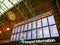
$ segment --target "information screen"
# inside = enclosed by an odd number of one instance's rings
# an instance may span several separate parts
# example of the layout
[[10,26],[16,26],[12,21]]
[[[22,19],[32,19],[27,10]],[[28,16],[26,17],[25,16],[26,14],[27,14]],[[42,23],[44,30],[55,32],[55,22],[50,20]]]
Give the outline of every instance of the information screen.
[[18,32],[20,32],[20,27],[21,29],[20,25],[18,28]]
[[50,16],[48,17],[49,25],[55,24],[54,16]]
[[32,29],[36,28],[36,21],[35,21],[33,22],[32,23]]
[[29,25],[25,24],[24,29],[24,31],[27,31],[27,26]]
[[38,28],[37,31],[37,38],[43,38],[42,29],[43,28]]
[[21,31],[23,31],[24,27],[24,25],[21,26]]
[[12,34],[15,33],[15,28],[13,28],[12,33]]
[[[37,20],[34,21],[27,24],[25,24],[21,26],[19,26],[15,28],[13,28],[11,37],[10,41],[17,41],[22,39],[23,38],[26,40],[30,40],[34,39],[32,40],[37,39],[45,39],[50,38],[54,37],[52,38],[56,37],[54,38],[59,37],[59,35],[57,27],[55,23],[54,16],[52,16],[54,15],[50,16]],[[24,36],[23,34],[24,37],[22,37],[22,33],[24,33]]]
[[36,39],[36,29],[35,29],[33,30],[32,31],[32,39]]
[[30,24],[32,23],[28,23],[28,30],[30,30],[32,25]]
[[11,35],[11,37],[10,41],[13,41],[13,35]]
[[22,33],[20,33],[20,37],[19,40],[23,39],[22,38]]
[[41,20],[37,20],[37,28],[39,27],[43,27],[41,25]]
[[56,25],[52,25],[54,26],[50,26],[51,37],[58,37],[59,36]]
[[28,31],[28,35],[27,36],[28,38],[26,39],[31,39],[31,31]]
[[48,26],[47,18],[43,18],[42,21],[43,26]]
[[24,32],[24,38],[26,41],[26,32]]
[[17,42],[19,39],[19,33],[15,36],[17,36],[16,39]]
[[44,38],[46,38],[50,37],[50,35],[48,27],[44,27],[43,30]]

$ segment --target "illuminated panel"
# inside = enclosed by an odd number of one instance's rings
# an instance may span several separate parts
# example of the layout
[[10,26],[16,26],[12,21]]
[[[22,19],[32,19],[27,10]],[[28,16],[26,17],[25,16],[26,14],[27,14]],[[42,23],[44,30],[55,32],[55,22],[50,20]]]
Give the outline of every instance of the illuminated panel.
[[32,30],[32,39],[36,39],[36,29],[34,30]]
[[21,31],[23,31],[24,25],[21,26]]
[[13,41],[13,35],[11,35],[11,37],[10,41]]
[[27,24],[25,24],[24,31],[28,30],[27,29]]
[[42,28],[38,28],[37,31],[37,38],[43,38],[42,32]]
[[49,25],[55,24],[55,21],[53,16],[50,16],[48,17]]
[[27,36],[28,38],[26,39],[31,39],[31,31],[28,31],[28,35]]
[[16,37],[16,41],[19,40],[19,32]]
[[31,28],[31,23],[28,23],[28,30],[32,29]]
[[36,28],[36,21],[35,21],[33,22],[32,23],[32,29]]
[[18,28],[18,32],[20,32],[20,25]]
[[43,28],[44,38],[50,37],[49,31],[48,27],[45,27]]
[[22,33],[20,33],[20,37],[19,40],[23,39],[22,38]]
[[12,35],[15,31],[15,28],[13,28],[12,33]]
[[59,36],[56,25],[52,25],[54,26],[50,26],[51,37],[58,37]]
[[16,26],[14,34],[15,33],[19,32],[18,31]]
[[37,20],[37,28],[39,27],[43,27],[41,25],[41,20]]
[[24,32],[24,38],[26,41],[26,32]]
[[13,40],[14,42],[16,38],[16,34],[14,34],[13,36]]
[[42,21],[43,26],[48,26],[47,19],[48,18],[43,18]]

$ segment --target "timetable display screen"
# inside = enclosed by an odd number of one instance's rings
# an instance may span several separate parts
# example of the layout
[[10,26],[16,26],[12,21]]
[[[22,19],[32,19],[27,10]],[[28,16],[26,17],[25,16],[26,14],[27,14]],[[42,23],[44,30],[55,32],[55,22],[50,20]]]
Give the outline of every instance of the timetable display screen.
[[37,31],[37,38],[43,38],[42,28],[38,28]]
[[[57,28],[54,17],[52,14],[51,16],[45,17],[31,22],[28,22],[28,23],[21,26],[20,26],[13,28],[11,37],[10,41],[14,41],[21,40],[23,38],[26,40],[39,39],[40,39],[44,38],[42,39],[49,38],[59,37],[58,29]],[[24,36],[22,38],[22,33],[24,33]]]
[[31,39],[31,31],[28,31],[27,39]]
[[32,31],[32,39],[36,39],[36,29],[35,29],[33,30]]

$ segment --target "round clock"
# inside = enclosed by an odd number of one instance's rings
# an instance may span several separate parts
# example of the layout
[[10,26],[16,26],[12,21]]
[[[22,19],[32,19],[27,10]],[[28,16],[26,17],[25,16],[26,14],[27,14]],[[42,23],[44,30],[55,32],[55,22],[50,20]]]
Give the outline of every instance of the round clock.
[[8,11],[8,18],[11,20],[15,20],[16,16],[15,15],[11,10],[9,13]]

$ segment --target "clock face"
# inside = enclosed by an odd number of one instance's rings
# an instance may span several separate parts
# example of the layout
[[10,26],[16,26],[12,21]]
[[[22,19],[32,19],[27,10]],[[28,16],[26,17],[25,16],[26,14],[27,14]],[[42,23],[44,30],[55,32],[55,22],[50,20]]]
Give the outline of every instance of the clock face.
[[15,18],[16,18],[14,13],[10,11],[8,14],[8,18],[11,20],[15,20]]

